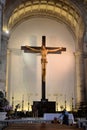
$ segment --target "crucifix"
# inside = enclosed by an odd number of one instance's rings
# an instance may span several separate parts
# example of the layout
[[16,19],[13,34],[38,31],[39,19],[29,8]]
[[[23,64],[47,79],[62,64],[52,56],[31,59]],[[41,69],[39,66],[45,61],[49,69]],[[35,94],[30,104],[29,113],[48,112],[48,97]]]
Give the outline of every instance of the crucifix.
[[42,76],[42,99],[40,100],[45,101],[46,100],[45,96],[45,92],[46,80],[46,70],[47,58],[47,54],[61,54],[62,51],[66,51],[66,48],[62,47],[46,47],[46,37],[44,36],[42,36],[42,46],[40,47],[32,46],[24,45],[26,46],[21,46],[21,49],[25,51],[23,52],[30,53],[40,53],[41,55],[41,62]]

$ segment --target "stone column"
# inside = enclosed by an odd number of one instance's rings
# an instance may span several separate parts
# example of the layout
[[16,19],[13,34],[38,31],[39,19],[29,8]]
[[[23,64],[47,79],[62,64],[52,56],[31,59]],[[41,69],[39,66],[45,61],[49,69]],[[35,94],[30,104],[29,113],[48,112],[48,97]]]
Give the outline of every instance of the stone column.
[[3,61],[2,47],[2,36],[3,22],[3,11],[5,3],[5,0],[0,0],[0,91],[4,91],[2,92],[5,93],[5,77],[4,79],[5,75],[3,68],[4,68],[3,62],[2,59]]
[[1,51],[1,40],[2,28],[2,5],[0,1],[0,53]]
[[[85,80],[85,85],[86,97],[86,102],[87,100],[87,27],[86,30],[84,37],[84,66],[85,72],[84,70]],[[87,20],[87,15],[86,18]],[[86,20],[86,22],[87,22],[87,21]],[[86,26],[87,26],[87,25],[86,24]]]
[[7,56],[7,49],[8,37],[9,39],[8,34],[7,36],[4,32],[2,35],[1,44],[2,42],[1,46],[1,50],[0,63],[0,90],[5,92],[6,95],[6,70]]
[[85,52],[84,55],[84,69],[85,81],[85,88],[86,98],[86,102],[87,100],[87,52]]
[[[5,0],[0,0],[0,50],[1,50],[1,37],[3,24],[3,8],[5,4]],[[0,51],[0,52],[1,52],[1,51]]]
[[77,109],[81,104],[83,102],[85,102],[85,92],[84,79],[84,64],[83,57],[83,53],[79,51],[78,50],[75,54],[76,66],[76,84],[75,88],[76,92],[76,103]]
[[5,89],[6,93],[6,97],[8,100],[8,60],[10,52],[7,50],[7,55],[6,64],[7,62],[6,67],[6,88]]

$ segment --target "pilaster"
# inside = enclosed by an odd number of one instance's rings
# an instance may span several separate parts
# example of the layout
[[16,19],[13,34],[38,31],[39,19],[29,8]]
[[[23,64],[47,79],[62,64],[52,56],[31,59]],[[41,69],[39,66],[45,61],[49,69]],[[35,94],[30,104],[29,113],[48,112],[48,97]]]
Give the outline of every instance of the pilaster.
[[79,51],[78,50],[75,54],[76,68],[76,88],[75,86],[76,92],[76,104],[78,108],[82,102],[85,102],[85,92],[84,79],[84,66],[83,53]]
[[7,48],[8,38],[9,38],[4,32],[2,35],[1,41],[2,45],[1,43],[1,48],[0,61],[0,90],[6,92],[6,70],[7,56]]

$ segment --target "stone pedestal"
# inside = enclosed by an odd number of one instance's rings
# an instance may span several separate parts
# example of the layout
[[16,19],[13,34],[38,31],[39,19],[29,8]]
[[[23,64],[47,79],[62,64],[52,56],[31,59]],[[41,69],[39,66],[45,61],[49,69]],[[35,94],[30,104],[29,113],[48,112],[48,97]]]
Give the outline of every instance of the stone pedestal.
[[53,101],[34,101],[33,104],[32,108],[33,116],[36,117],[43,117],[44,113],[55,113],[56,105],[57,104]]
[[6,118],[6,116],[7,112],[0,112],[0,120],[5,120]]

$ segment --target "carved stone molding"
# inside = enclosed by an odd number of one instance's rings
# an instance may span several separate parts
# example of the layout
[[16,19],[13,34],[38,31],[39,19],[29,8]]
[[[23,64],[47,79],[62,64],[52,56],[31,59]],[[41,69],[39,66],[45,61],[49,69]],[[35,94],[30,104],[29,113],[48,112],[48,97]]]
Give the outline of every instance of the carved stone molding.
[[[20,0],[20,3],[16,0],[15,0],[14,4],[13,4],[11,9],[11,5],[10,7],[10,11],[9,9],[4,15],[4,28],[11,29],[16,25],[23,21],[32,17],[47,17],[52,19],[56,19],[57,21],[59,20],[63,22],[69,26],[69,29],[70,27],[73,33],[74,31],[75,36],[78,37],[81,35],[83,35],[84,31],[84,23],[81,16],[82,16],[82,13],[78,7],[70,0],[69,1],[67,0],[66,1],[62,0],[57,1],[51,0],[52,1],[44,0],[45,1],[41,0],[42,1],[36,0],[24,0],[22,3]],[[18,2],[18,4],[16,3]],[[16,8],[15,6],[16,4]],[[7,13],[8,11],[8,15]],[[14,8],[13,6],[14,5]]]

